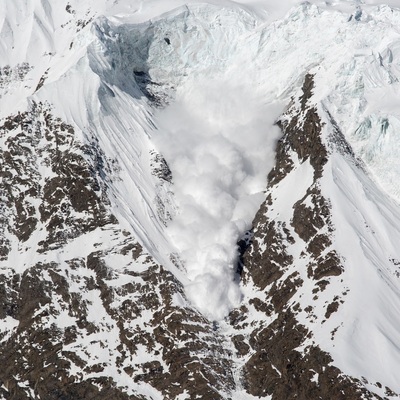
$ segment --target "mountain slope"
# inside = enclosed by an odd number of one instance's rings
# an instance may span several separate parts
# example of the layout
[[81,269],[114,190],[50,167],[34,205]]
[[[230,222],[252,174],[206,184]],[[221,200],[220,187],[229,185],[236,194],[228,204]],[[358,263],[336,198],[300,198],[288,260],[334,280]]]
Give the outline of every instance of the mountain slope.
[[399,9],[345,1],[329,4],[287,2],[272,10],[270,2],[188,4],[149,2],[70,1],[56,7],[49,2],[32,0],[2,4],[0,100],[1,104],[0,143],[1,159],[0,292],[0,394],[4,399],[197,399],[291,399],[347,399],[398,398],[400,391],[397,369],[399,354],[399,231],[397,136],[398,117],[394,105],[398,98],[399,63],[397,58]]
[[[398,396],[389,388],[397,386],[396,373],[391,375],[387,364],[396,365],[396,354],[385,353],[389,342],[393,346],[398,338],[392,328],[396,324],[394,314],[377,311],[384,295],[386,303],[397,309],[396,267],[388,255],[396,252],[395,246],[385,243],[379,267],[365,247],[373,246],[376,239],[370,225],[388,223],[385,230],[396,229],[393,221],[398,212],[395,208],[385,208],[390,213],[387,220],[370,212],[370,207],[388,207],[387,201],[368,178],[329,114],[313,102],[314,79],[312,75],[307,75],[298,102],[294,101],[280,121],[284,134],[278,145],[276,165],[270,173],[266,199],[256,216],[250,242],[242,244],[246,249],[242,257],[243,267],[242,277],[245,299],[241,308],[231,313],[231,324],[235,330],[234,343],[244,363],[244,379],[250,393],[259,396],[272,395],[272,398],[375,398],[366,388],[382,396]],[[366,228],[372,237],[362,237],[360,233]],[[357,235],[358,240],[348,242],[352,234]],[[383,266],[385,279],[380,282]],[[373,375],[377,381],[367,381]],[[343,372],[359,379],[346,377]],[[360,214],[367,218],[360,221]]]

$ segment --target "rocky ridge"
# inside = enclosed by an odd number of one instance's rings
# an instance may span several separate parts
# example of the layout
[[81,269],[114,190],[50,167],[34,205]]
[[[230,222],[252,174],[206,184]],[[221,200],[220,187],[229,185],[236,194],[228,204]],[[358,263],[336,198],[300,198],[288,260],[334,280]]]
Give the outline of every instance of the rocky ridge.
[[[365,388],[365,381],[346,376],[334,364],[332,357],[315,342],[314,333],[301,322],[304,318],[315,325],[324,323],[345,304],[347,292],[341,276],[344,269],[342,258],[337,252],[334,245],[336,228],[332,222],[329,194],[322,191],[320,181],[324,173],[324,168],[332,153],[341,152],[354,163],[358,163],[339,130],[333,125],[334,129],[328,140],[323,132],[326,128],[320,119],[318,108],[312,98],[314,83],[313,74],[306,74],[300,98],[293,98],[292,103],[278,122],[284,133],[277,146],[276,165],[269,174],[265,200],[254,219],[252,232],[247,236],[252,238],[242,245],[241,273],[246,299],[241,307],[231,312],[230,323],[236,332],[232,337],[239,359],[243,360],[243,384],[251,395],[262,397],[269,396],[273,399],[369,399],[381,397]],[[291,177],[295,173],[298,185],[303,187],[303,192],[299,193],[293,187],[289,187],[295,194],[291,210],[282,210],[281,205],[287,192],[280,193],[275,189]],[[314,310],[324,292],[324,319],[320,320]],[[330,291],[330,284],[336,281],[345,289],[340,292]],[[390,388],[385,387],[385,396],[397,396]],[[332,341],[340,325],[331,331]],[[307,173],[310,179],[303,185],[298,180],[306,180]],[[307,299],[306,290],[313,292]],[[379,381],[375,387],[383,388]],[[306,174],[302,165],[309,170]]]
[[[6,118],[1,127],[2,191],[3,195],[1,300],[0,315],[2,323],[0,361],[5,367],[0,374],[2,399],[44,398],[49,399],[129,399],[149,398],[151,394],[140,394],[140,388],[147,384],[164,397],[174,399],[184,392],[193,399],[197,394],[209,399],[224,398],[219,394],[233,388],[230,357],[223,344],[225,340],[215,332],[214,326],[186,303],[182,285],[172,274],[156,263],[129,232],[121,228],[110,210],[107,195],[107,176],[114,162],[105,158],[97,143],[83,144],[75,137],[73,127],[52,115],[50,106],[34,103],[30,111]],[[156,157],[155,172],[162,179],[170,179],[166,165]],[[17,252],[26,259],[24,271],[16,270],[12,259]]]

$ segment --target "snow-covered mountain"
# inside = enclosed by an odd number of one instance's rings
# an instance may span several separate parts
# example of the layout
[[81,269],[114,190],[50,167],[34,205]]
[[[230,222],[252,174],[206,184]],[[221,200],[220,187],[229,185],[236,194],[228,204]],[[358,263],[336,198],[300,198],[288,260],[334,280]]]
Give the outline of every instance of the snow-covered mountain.
[[400,395],[400,205],[399,163],[400,115],[397,108],[400,98],[400,9],[396,2],[338,0],[305,2],[260,0],[189,2],[178,0],[77,0],[53,2],[46,0],[0,1],[0,219],[0,399],[31,399],[397,399]]

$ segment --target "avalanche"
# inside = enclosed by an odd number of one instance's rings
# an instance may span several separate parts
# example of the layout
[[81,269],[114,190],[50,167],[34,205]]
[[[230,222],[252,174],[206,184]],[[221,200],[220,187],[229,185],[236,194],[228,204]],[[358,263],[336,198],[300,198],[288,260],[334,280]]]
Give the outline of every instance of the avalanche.
[[[153,120],[157,129],[148,131],[157,148],[165,158],[171,169],[176,210],[164,234],[169,238],[172,253],[179,253],[188,298],[209,318],[220,319],[243,300],[235,274],[238,252],[235,244],[247,230],[262,198],[260,194],[273,161],[272,155],[278,134],[274,124],[308,72],[315,76],[314,100],[327,110],[374,178],[388,194],[396,195],[398,189],[394,183],[398,164],[395,157],[397,115],[391,111],[398,95],[399,61],[396,54],[400,13],[386,6],[362,6],[349,2],[340,2],[336,4],[318,6],[308,2],[292,8],[284,19],[272,23],[261,19],[247,8],[192,5],[172,12],[147,24],[124,26],[121,19],[109,31],[115,42],[121,43],[120,58],[136,45],[141,58],[130,61],[137,71],[144,70],[157,86],[165,88],[167,108],[154,112]],[[364,348],[340,343],[354,343],[358,336],[351,335],[343,342],[338,338],[335,349],[325,343],[328,331],[318,340],[335,355],[335,359],[346,372],[356,376],[373,375],[374,363],[364,363]],[[348,319],[341,319],[349,331],[356,329],[352,319],[359,313],[359,300],[347,304]],[[383,372],[378,374],[379,380],[398,390],[396,377]],[[362,286],[372,293],[380,280],[372,275]],[[375,323],[392,326],[393,322],[375,322],[375,317],[370,316],[362,332],[370,331]],[[338,239],[337,251],[357,263],[348,253],[347,245]],[[385,103],[378,102],[375,93],[394,93]],[[334,189],[327,189],[332,195],[332,204],[344,204]],[[348,232],[358,231],[358,222],[349,222]],[[350,292],[357,293],[358,283],[349,280]],[[148,39],[142,41],[134,38],[138,30]],[[375,339],[376,353],[383,344],[382,339]],[[368,262],[376,266],[375,256],[367,255]],[[398,295],[394,294],[389,304],[398,304]],[[385,197],[380,196],[380,201],[391,203]],[[389,349],[384,357],[392,357]],[[346,225],[338,220],[336,226]],[[343,237],[352,237],[350,232]],[[394,351],[393,360],[398,358]],[[354,363],[348,359],[360,360]]]
[[[400,195],[398,150],[400,118],[397,108],[400,90],[400,11],[397,2],[359,1],[284,1],[277,4],[271,0],[215,1],[204,2],[175,0],[125,1],[72,1],[61,8],[45,0],[1,2],[0,59],[0,115],[2,119],[40,104],[50,106],[54,115],[72,126],[75,141],[100,149],[108,168],[97,162],[98,172],[107,191],[107,209],[115,216],[122,231],[131,233],[148,254],[182,284],[188,301],[176,295],[171,301],[175,307],[193,307],[231,336],[226,317],[230,311],[248,302],[253,289],[240,281],[237,271],[239,255],[238,241],[252,229],[252,221],[264,200],[267,176],[275,161],[275,148],[282,132],[276,123],[289,107],[299,107],[298,94],[308,73],[315,80],[312,98],[323,121],[325,140],[329,143],[333,132],[341,132],[354,151],[357,168],[343,155],[333,154],[321,182],[321,189],[330,200],[333,218],[335,251],[342,257],[346,270],[342,282],[349,294],[342,313],[335,313],[326,324],[321,304],[314,323],[301,314],[301,322],[314,333],[317,344],[330,353],[345,374],[383,383],[400,392],[396,368],[400,359],[397,330],[400,325],[400,296],[397,266],[400,255],[397,247]],[[46,233],[43,227],[23,245],[9,229],[4,235],[10,246],[9,256],[0,263],[5,270],[12,259],[14,271],[23,274],[31,263],[67,262],[80,256],[86,258],[99,242],[113,247],[114,240],[96,230],[85,236],[85,247],[75,239],[58,252],[36,252]],[[268,217],[290,226],[294,206],[314,183],[310,165],[297,160],[297,165],[272,194],[271,202],[280,199],[279,205]],[[43,186],[54,176],[44,156],[38,159],[38,184]],[[306,285],[293,297],[300,303],[313,300]],[[5,337],[16,330],[16,321],[6,318],[1,330]],[[296,269],[304,268],[301,251],[293,246]],[[113,269],[122,271],[117,257],[109,256]],[[118,348],[117,330],[111,327],[113,347]],[[39,152],[49,149],[44,139],[36,144]],[[40,214],[40,204],[32,200],[32,212]],[[338,283],[325,293],[345,290]],[[83,159],[102,158],[82,151]],[[338,332],[336,340],[331,340],[332,331]],[[1,147],[6,147],[6,139],[0,138]]]

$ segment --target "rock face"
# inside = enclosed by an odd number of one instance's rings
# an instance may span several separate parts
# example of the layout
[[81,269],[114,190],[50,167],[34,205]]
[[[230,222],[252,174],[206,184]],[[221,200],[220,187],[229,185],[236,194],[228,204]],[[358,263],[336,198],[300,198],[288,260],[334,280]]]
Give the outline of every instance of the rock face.
[[[142,261],[149,268],[142,273],[124,274],[124,284],[114,285],[121,276],[116,276],[106,267],[104,251],[89,254],[86,260],[71,260],[68,270],[54,263],[46,265],[40,264],[33,266],[21,277],[14,275],[13,279],[18,281],[12,294],[9,282],[4,282],[8,290],[2,309],[13,307],[12,311],[5,311],[6,315],[20,321],[16,331],[2,343],[1,362],[8,367],[3,369],[0,378],[6,389],[4,396],[14,399],[29,399],[33,391],[35,398],[68,399],[149,398],[145,395],[129,394],[129,387],[118,387],[116,381],[121,375],[131,382],[130,386],[148,384],[161,392],[165,398],[176,398],[185,390],[189,397],[222,398],[217,391],[233,387],[228,356],[211,324],[189,309],[174,307],[171,298],[182,290],[174,278],[150,260]],[[119,255],[125,255],[127,259],[136,260],[146,256],[128,238],[121,245]],[[64,318],[63,329],[53,321],[58,318]],[[215,358],[204,355],[210,351],[214,352]],[[97,320],[93,318],[93,312],[102,317]],[[117,256],[119,250],[112,248]],[[21,387],[21,382],[25,382],[26,387]]]
[[[5,195],[5,206],[9,221],[7,228],[10,234],[14,235],[22,243],[27,242],[38,229],[43,225],[43,239],[37,243],[39,253],[58,248],[85,232],[116,222],[115,218],[106,211],[109,204],[101,176],[106,167],[104,158],[96,144],[84,145],[76,141],[73,127],[54,117],[49,106],[34,103],[30,111],[7,118],[0,128],[2,141],[1,157],[4,163],[2,170],[3,183],[2,188]],[[3,252],[8,253],[11,249],[7,247],[7,240],[3,237]]]
[[[223,398],[220,393],[234,389],[230,356],[222,338],[211,323],[185,303],[183,288],[177,279],[156,262],[129,233],[121,228],[109,208],[106,183],[103,179],[113,160],[106,160],[95,142],[90,146],[79,144],[72,127],[52,116],[50,109],[42,104],[34,104],[31,111],[8,118],[1,126],[2,191],[5,201],[2,228],[2,256],[9,266],[2,269],[1,280],[0,315],[3,321],[16,327],[1,334],[0,362],[5,366],[0,373],[2,396],[8,399],[129,399],[150,398],[152,393],[138,394],[135,389],[147,383],[166,398],[174,399],[183,393],[192,398],[199,397],[212,399]],[[15,270],[12,255],[18,250],[27,252],[25,271]],[[163,179],[168,170],[163,161]],[[121,388],[121,379],[129,383]],[[33,234],[40,230],[40,240]]]
[[[361,382],[344,375],[332,364],[333,358],[314,343],[312,331],[300,323],[297,316],[304,311],[313,319],[313,303],[305,304],[299,295],[305,286],[312,286],[313,300],[317,302],[319,293],[325,290],[332,280],[339,279],[343,269],[340,257],[332,247],[332,234],[335,229],[331,220],[329,199],[322,195],[319,182],[329,155],[329,151],[321,136],[322,124],[315,105],[311,101],[313,89],[313,75],[306,75],[297,107],[292,103],[279,123],[283,131],[283,136],[277,147],[276,165],[269,174],[266,198],[255,218],[252,239],[242,257],[243,267],[242,278],[244,286],[253,287],[258,296],[248,298],[246,304],[231,313],[231,324],[237,332],[235,345],[239,355],[245,359],[243,370],[243,384],[251,395],[262,397],[270,395],[274,399],[346,399],[379,398],[365,389]],[[286,220],[273,212],[274,208],[282,209],[279,203],[284,201],[276,189],[303,163],[308,164],[310,180],[304,187],[304,191],[291,207],[290,219]],[[326,307],[325,319],[329,318],[343,302],[341,293],[337,293]],[[298,257],[293,255],[293,247],[298,252]],[[243,330],[248,332],[247,339],[243,334]]]

